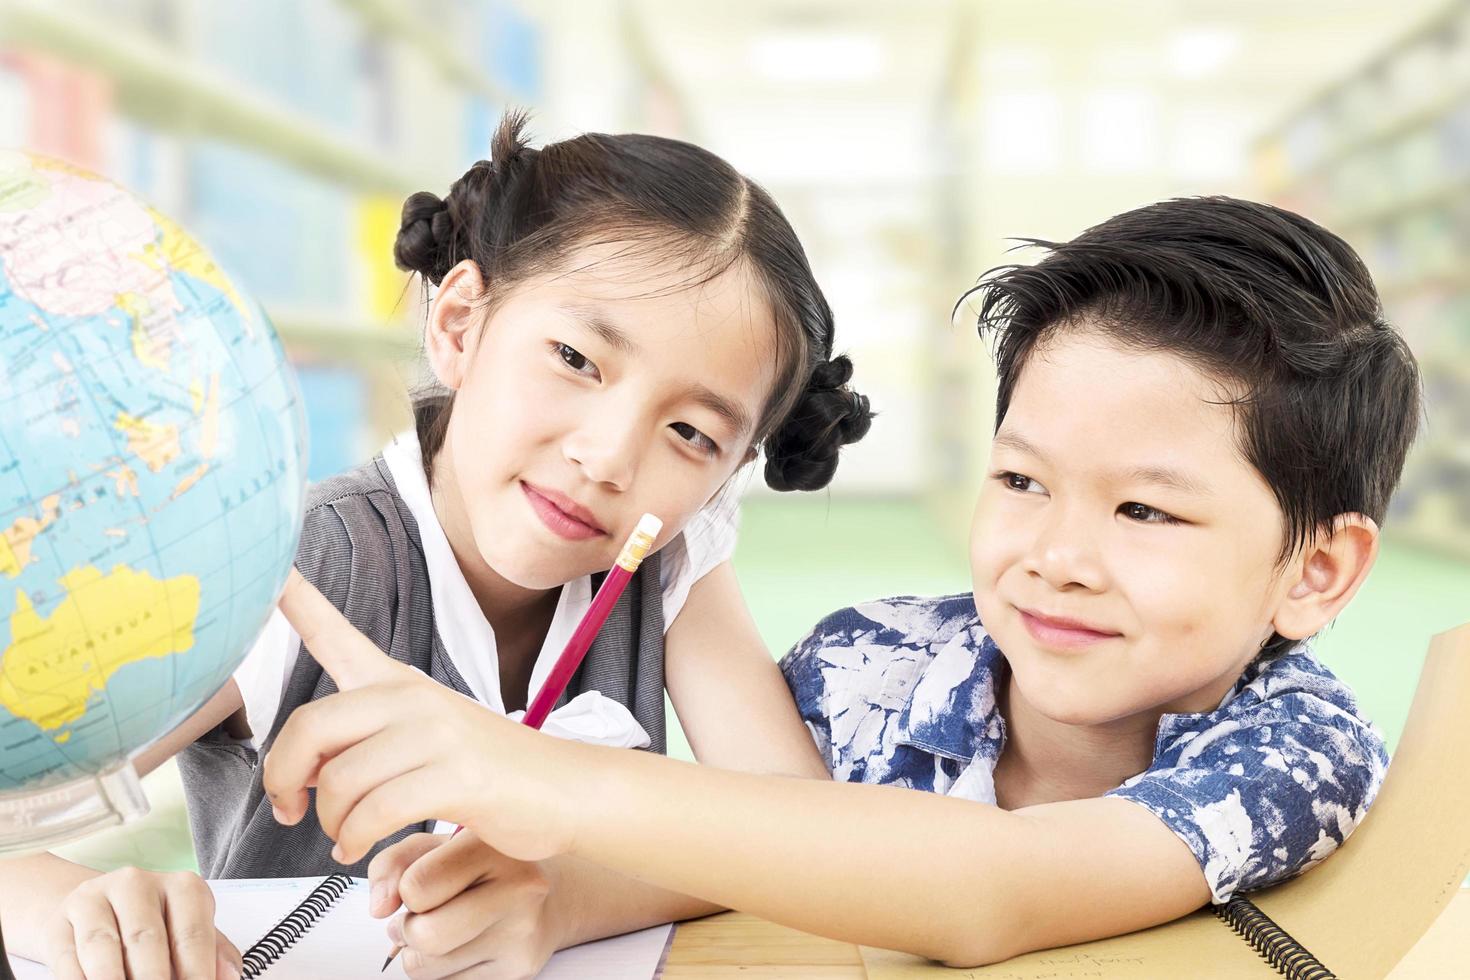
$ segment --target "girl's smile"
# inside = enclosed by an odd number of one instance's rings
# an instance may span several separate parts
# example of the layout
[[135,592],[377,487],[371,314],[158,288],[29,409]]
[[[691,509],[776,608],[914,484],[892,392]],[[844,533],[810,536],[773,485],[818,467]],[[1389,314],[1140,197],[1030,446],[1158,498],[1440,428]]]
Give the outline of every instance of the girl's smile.
[[520,485],[532,509],[549,530],[560,537],[570,540],[583,540],[607,536],[607,531],[597,521],[591,512],[565,495],[544,487],[540,487],[523,480]]

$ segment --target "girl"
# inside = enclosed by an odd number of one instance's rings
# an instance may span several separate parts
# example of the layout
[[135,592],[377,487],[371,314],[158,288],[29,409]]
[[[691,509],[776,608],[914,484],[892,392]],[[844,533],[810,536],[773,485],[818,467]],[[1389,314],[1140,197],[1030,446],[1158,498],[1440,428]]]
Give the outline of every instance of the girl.
[[[282,606],[345,690],[294,714],[266,762],[265,784],[285,822],[298,820],[315,785],[315,816],[349,862],[402,823],[431,814],[462,822],[504,854],[527,861],[564,853],[807,931],[968,965],[1150,926],[1304,871],[1331,854],[1362,819],[1386,772],[1382,735],[1360,715],[1354,695],[1302,643],[1334,619],[1360,588],[1376,557],[1379,531],[1418,421],[1419,381],[1412,354],[1382,318],[1368,272],[1344,242],[1295,215],[1247,202],[1212,198],[1168,202],[1109,219],[1032,266],[1008,268],[986,283],[982,322],[999,334],[997,428],[970,538],[973,594],[868,602],[828,617],[783,662],[788,684],[837,784],[725,771],[546,738],[439,690],[381,654],[297,578]],[[438,897],[386,867],[379,882],[428,906]]]
[[[296,564],[358,631],[407,668],[503,713],[523,708],[590,602],[596,583],[643,512],[660,515],[665,528],[601,635],[547,731],[606,745],[664,750],[664,690],[668,691],[699,760],[724,767],[821,777],[825,773],[743,604],[730,563],[735,535],[732,478],[764,448],[766,481],[776,489],[818,489],[832,479],[840,447],[863,436],[871,418],[866,399],[849,390],[850,361],[832,355],[832,317],[793,231],[767,194],[709,152],[656,137],[587,135],[533,150],[522,139],[523,118],[510,115],[496,134],[491,161],[477,162],[443,198],[420,192],[407,200],[394,258],[438,287],[426,321],[426,356],[445,393],[417,404],[415,428],[362,467],[313,487]],[[287,829],[276,822],[261,790],[259,762],[293,710],[336,690],[279,616],[224,689],[183,726],[137,759],[143,773],[178,753],[201,870],[210,877],[313,875],[335,871],[330,842],[310,820]],[[45,957],[59,977],[229,976],[239,970],[239,954],[212,928],[209,892],[196,876],[158,876],[129,869],[102,876],[45,854],[3,876],[4,927],[22,955]],[[461,955],[468,966],[489,955],[533,973],[557,946],[706,910],[705,905],[583,865],[504,866],[464,913],[500,930]],[[429,827],[418,821],[384,843]]]

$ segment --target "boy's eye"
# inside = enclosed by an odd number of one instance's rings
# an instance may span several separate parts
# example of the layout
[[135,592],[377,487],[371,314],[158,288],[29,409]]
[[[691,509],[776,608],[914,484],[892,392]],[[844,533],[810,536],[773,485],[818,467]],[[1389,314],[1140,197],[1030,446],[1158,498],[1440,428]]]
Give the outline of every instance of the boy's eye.
[[577,350],[566,344],[558,342],[553,345],[555,351],[562,361],[575,372],[583,376],[595,378],[600,377],[597,367]]
[[692,426],[686,423],[672,423],[670,427],[683,439],[706,455],[713,456],[718,454],[719,448],[717,444],[707,436]]
[[1008,471],[1003,471],[996,474],[995,478],[1001,481],[1007,488],[1024,493],[1046,493],[1045,489],[1036,481],[1022,474]]
[[1140,523],[1177,524],[1183,522],[1167,513],[1139,502],[1130,502],[1120,506],[1119,511],[1130,519]]

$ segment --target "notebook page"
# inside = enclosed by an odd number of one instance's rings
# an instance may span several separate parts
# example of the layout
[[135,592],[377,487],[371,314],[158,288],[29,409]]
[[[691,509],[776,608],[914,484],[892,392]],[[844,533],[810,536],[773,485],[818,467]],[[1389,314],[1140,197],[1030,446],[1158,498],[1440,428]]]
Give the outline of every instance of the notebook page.
[[[385,932],[386,921],[369,916],[369,887],[365,879],[353,879],[352,885],[320,920],[279,960],[262,974],[262,980],[330,980],[369,977],[406,978],[399,959],[384,973],[377,972],[392,945]],[[653,980],[673,927],[662,926],[557,952],[537,980],[586,980],[594,977],[609,980]],[[221,929],[244,950],[288,912],[321,881],[320,877],[278,881],[248,881],[210,882],[217,901],[217,921]]]
[[[283,956],[261,974],[262,980],[330,980],[369,976],[377,971],[392,944],[387,937],[383,920],[373,919],[368,912],[368,882],[364,879],[352,879],[350,886]],[[297,906],[323,880],[321,877],[283,879],[209,881],[216,900],[216,924],[243,953]],[[382,976],[407,980],[401,966],[396,960]]]

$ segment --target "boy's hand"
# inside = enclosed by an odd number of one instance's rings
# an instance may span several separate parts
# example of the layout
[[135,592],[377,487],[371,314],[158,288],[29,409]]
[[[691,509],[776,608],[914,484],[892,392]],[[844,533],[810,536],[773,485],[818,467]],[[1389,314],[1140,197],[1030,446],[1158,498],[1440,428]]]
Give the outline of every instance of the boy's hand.
[[198,875],[189,872],[155,873],[128,867],[84,881],[69,894],[46,927],[46,962],[57,980],[111,980],[115,978],[173,977],[239,980],[243,960],[239,951],[214,925],[214,901],[210,889]]
[[344,863],[355,863],[379,840],[411,824],[434,818],[461,823],[506,854],[522,860],[539,860],[569,849],[579,811],[577,787],[588,772],[578,759],[590,748],[546,736],[513,722],[385,655],[293,568],[279,606],[314,657],[335,680],[341,692],[297,708],[286,721],[265,761],[263,782],[281,823],[296,823],[306,813],[309,787],[316,787],[316,812],[322,829],[338,844],[333,856]]
[[449,837],[418,833],[377,854],[369,866],[372,894],[370,910],[377,917],[389,916],[403,904],[409,911],[389,924],[391,941],[406,944],[400,959],[407,974],[416,980],[465,975],[462,971],[509,980],[535,977],[560,944],[547,897],[551,886],[540,864],[512,860],[466,832]]

